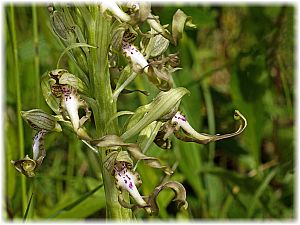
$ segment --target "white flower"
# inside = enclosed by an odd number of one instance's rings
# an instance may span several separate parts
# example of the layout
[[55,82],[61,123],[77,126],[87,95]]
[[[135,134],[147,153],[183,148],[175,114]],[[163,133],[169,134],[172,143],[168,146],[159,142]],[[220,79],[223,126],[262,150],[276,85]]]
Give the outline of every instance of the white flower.
[[123,52],[126,56],[126,57],[130,58],[131,61],[134,67],[135,65],[139,71],[141,69],[144,70],[147,74],[148,70],[148,65],[149,65],[147,61],[141,52],[132,44],[128,42],[123,41],[122,44],[122,48]]
[[116,17],[123,21],[124,22],[129,22],[131,19],[131,17],[127,14],[117,5],[115,1],[111,0],[107,0],[102,2],[102,9],[103,11],[108,10]]
[[[196,142],[202,144],[206,144],[210,142],[215,141],[221,140],[226,138],[230,138],[235,136],[238,135],[243,132],[247,125],[247,121],[245,117],[237,110],[235,110],[234,117],[235,120],[239,120],[240,124],[238,128],[235,132],[223,134],[218,134],[214,135],[202,133],[199,133],[193,129],[184,116],[178,111],[172,119],[171,122],[175,126],[174,133],[176,137],[177,138],[184,141],[192,142]],[[185,132],[179,132],[180,130],[181,129]]]
[[180,127],[189,134],[195,138],[199,140],[205,140],[208,138],[201,134],[194,130],[194,129],[189,123],[186,119],[184,115],[183,115],[178,111],[172,119],[171,121],[174,125],[175,122],[179,128]]
[[46,131],[44,130],[40,130],[35,136],[33,142],[32,148],[33,152],[33,160],[38,160],[41,155],[43,159],[45,155],[44,142],[44,137],[46,133]]
[[138,205],[142,207],[147,206],[147,204],[142,197],[138,191],[137,186],[135,186],[139,184],[139,179],[137,173],[130,171],[127,167],[125,162],[120,162],[115,165],[114,170],[114,175],[116,180],[116,184],[119,189],[128,191],[130,195],[131,195]]
[[70,118],[72,124],[75,131],[77,131],[80,125],[80,121],[78,111],[81,105],[81,102],[79,98],[79,95],[77,95],[76,90],[70,86],[66,85],[63,85],[61,88],[62,92],[61,103],[62,108],[67,111],[68,115]]

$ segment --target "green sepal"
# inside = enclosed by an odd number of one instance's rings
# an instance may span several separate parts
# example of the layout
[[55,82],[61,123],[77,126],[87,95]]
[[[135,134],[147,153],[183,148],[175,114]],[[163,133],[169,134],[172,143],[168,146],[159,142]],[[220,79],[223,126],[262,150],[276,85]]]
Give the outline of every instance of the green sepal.
[[34,177],[35,175],[35,169],[37,168],[37,164],[35,160],[31,159],[27,154],[23,159],[17,160],[11,160],[11,162],[15,167],[17,170],[18,171],[28,177]]
[[155,35],[157,32],[151,28],[150,34],[152,34],[153,35],[150,39],[145,51],[147,57],[156,57],[164,53],[167,49],[169,45],[169,40],[164,37],[160,34]]
[[58,37],[69,43],[75,42],[75,34],[72,28],[72,25],[68,22],[64,13],[64,12],[55,10],[57,11],[53,11],[50,15],[50,23],[53,29],[53,30]]
[[179,42],[178,41],[182,36],[183,31],[185,26],[192,28],[196,28],[196,24],[195,26],[192,22],[191,23],[192,19],[191,17],[186,15],[182,10],[178,9],[174,15],[173,14],[172,29],[172,35],[175,45]]
[[49,78],[49,74],[50,73],[46,72],[42,75],[41,80],[41,87],[44,98],[49,107],[57,114],[60,114],[59,105],[60,100],[52,94],[51,88],[51,84],[52,85],[56,83],[54,79]]
[[87,96],[89,96],[89,93],[87,85],[77,76],[73,74],[66,72],[67,73],[63,73],[59,79],[59,84],[66,84],[71,86],[77,89],[78,91]]
[[36,130],[42,130],[60,132],[62,131],[62,129],[59,123],[57,122],[58,120],[57,118],[47,113],[40,109],[31,109],[33,110],[25,111],[21,111],[21,115],[23,118],[31,127],[32,128]]
[[[147,126],[154,121],[159,120],[171,112],[177,107],[181,100],[183,96],[189,93],[188,89],[181,87],[177,88],[173,88],[166,92],[160,92],[157,96],[151,103],[147,105],[146,109],[139,107],[136,113],[131,117],[134,118],[134,124],[132,127],[128,125],[127,129],[121,136],[122,140],[126,140],[139,133],[143,129]],[[133,121],[129,121],[129,125],[133,123]],[[140,120],[136,120],[138,119],[143,115],[144,115]]]
[[110,152],[106,155],[106,156],[103,164],[106,169],[113,175],[113,169],[116,163],[119,162],[126,162],[126,163],[130,169],[133,165],[133,162],[129,155],[127,151],[120,151],[114,150]]
[[188,202],[186,200],[186,191],[184,187],[181,183],[174,181],[169,181],[167,182],[162,184],[154,189],[153,193],[150,194],[147,198],[148,198],[146,201],[148,204],[151,210],[151,214],[156,215],[158,214],[159,210],[158,206],[156,202],[156,199],[158,195],[163,189],[168,188],[172,189],[173,190],[175,194],[175,198],[172,200],[178,203],[177,204],[178,208],[182,208],[186,210],[188,206]]
[[171,175],[173,172],[168,166],[163,166],[157,158],[147,156],[142,153],[140,148],[139,145],[132,143],[125,143],[119,136],[115,135],[107,135],[97,139],[91,141],[91,145],[105,148],[118,147],[126,147],[128,152],[131,156],[137,160],[142,160],[149,166],[155,168],[162,169],[167,175]]

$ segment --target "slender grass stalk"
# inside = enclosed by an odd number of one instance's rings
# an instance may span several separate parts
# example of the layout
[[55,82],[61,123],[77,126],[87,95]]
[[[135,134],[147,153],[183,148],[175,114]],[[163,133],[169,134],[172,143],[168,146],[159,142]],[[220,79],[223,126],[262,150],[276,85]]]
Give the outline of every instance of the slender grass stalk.
[[[213,134],[216,132],[215,125],[214,109],[211,95],[207,81],[204,81],[201,86],[202,86],[204,99],[207,110],[208,120],[208,125],[209,133]],[[208,148],[209,148],[208,159],[209,163],[213,164],[213,161],[215,153],[215,142],[210,142]]]
[[271,171],[269,173],[265,178],[257,189],[253,197],[253,199],[249,205],[251,205],[248,207],[247,216],[248,218],[252,218],[254,213],[256,204],[259,202],[259,199],[263,193],[266,189],[273,178],[277,173],[278,171],[278,166]]
[[[24,146],[23,127],[23,123],[22,118],[20,113],[18,113],[22,111],[21,88],[20,79],[19,67],[18,52],[17,38],[15,23],[15,16],[14,7],[11,3],[10,8],[10,25],[11,29],[12,43],[14,62],[15,66],[13,67],[15,68],[14,72],[16,84],[17,106],[17,113],[18,135],[19,149],[19,153],[21,157],[25,155]],[[25,214],[27,207],[26,183],[26,176],[22,176],[20,177],[21,181],[22,211],[23,216]]]
[[36,97],[35,95],[36,101],[36,106],[39,107],[40,105],[40,71],[39,64],[40,66],[39,49],[39,39],[38,28],[37,13],[37,9],[35,4],[33,2],[32,8],[32,12],[33,30],[33,37],[34,55],[34,70],[35,84]]
[[30,208],[33,197],[33,191],[32,193],[27,206],[26,211],[23,217],[23,222],[26,222],[27,216],[28,218],[28,213]]
[[291,97],[290,90],[288,85],[288,81],[286,75],[286,70],[283,64],[283,62],[280,56],[279,55],[277,56],[279,64],[281,69],[280,76],[282,83],[283,88],[287,106],[287,110],[290,116],[291,115],[293,114],[293,110]]

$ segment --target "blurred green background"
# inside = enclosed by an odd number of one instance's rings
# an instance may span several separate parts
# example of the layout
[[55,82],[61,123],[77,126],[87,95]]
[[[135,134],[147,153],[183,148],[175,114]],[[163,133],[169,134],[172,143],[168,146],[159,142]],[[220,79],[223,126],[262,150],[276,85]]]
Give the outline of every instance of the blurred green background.
[[[192,18],[198,28],[194,30],[186,30],[178,46],[170,46],[168,53],[179,52],[183,69],[174,73],[173,78],[177,86],[184,86],[192,93],[182,99],[181,108],[194,128],[198,131],[212,134],[231,132],[235,129],[233,113],[236,108],[248,119],[248,127],[240,136],[207,145],[201,145],[173,140],[173,150],[162,150],[153,144],[147,154],[161,158],[164,162],[177,169],[171,179],[180,181],[186,188],[189,207],[187,211],[178,211],[172,201],[173,193],[167,190],[161,193],[158,198],[160,210],[158,217],[162,219],[174,218],[186,220],[199,219],[232,219],[237,218],[254,219],[291,219],[295,218],[294,182],[295,178],[295,118],[294,114],[295,66],[295,7],[291,5],[234,5],[152,5],[153,13],[159,16],[162,24],[171,24],[173,15],[179,7]],[[25,154],[31,154],[33,132],[26,123],[18,121],[19,109],[24,110],[39,108],[51,113],[42,96],[39,84],[40,77],[44,72],[55,69],[58,58],[63,50],[54,36],[51,29],[46,5],[14,5],[14,20],[11,5],[5,5],[5,18],[3,27],[5,36],[5,80],[6,88],[5,104],[5,167],[4,218],[9,219],[22,218],[31,196],[31,202],[27,216],[28,219],[94,219],[105,217],[105,200],[103,187],[98,188],[101,183],[101,176],[98,158],[70,132],[52,133],[46,139],[47,157],[35,178],[26,178],[15,170],[9,160],[22,158],[20,148],[24,148]],[[119,110],[135,110],[139,105],[148,103],[159,91],[148,82],[146,77],[138,76],[129,88],[146,90],[153,94],[147,97],[137,93],[119,96]],[[148,195],[159,183],[163,177],[162,172],[147,167],[140,162],[138,169],[144,184],[139,188],[144,195]],[[76,68],[66,57],[64,63],[65,68],[76,74]],[[138,218],[154,218],[147,215],[142,210],[135,213]],[[120,122],[124,122],[126,118],[121,117]]]

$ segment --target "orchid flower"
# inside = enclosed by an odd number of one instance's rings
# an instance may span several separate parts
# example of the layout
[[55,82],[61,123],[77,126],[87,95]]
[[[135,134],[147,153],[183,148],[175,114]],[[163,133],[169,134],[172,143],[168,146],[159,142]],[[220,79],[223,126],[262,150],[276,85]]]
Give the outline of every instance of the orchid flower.
[[143,55],[133,44],[123,40],[122,43],[122,50],[126,57],[128,57],[131,61],[134,67],[134,70],[138,71],[140,70],[144,70],[147,74],[148,70],[148,62]]
[[34,138],[32,147],[33,153],[33,159],[31,159],[27,154],[23,159],[17,160],[11,160],[11,162],[19,172],[23,174],[28,177],[33,177],[35,176],[35,172],[40,165],[41,165],[43,160],[46,155],[46,152],[44,146],[44,137],[47,132],[48,131],[43,130],[39,130],[41,131],[38,131]]
[[173,117],[169,121],[165,122],[158,132],[154,141],[158,146],[164,149],[168,149],[171,148],[171,144],[168,138],[173,132],[176,138],[186,142],[195,142],[201,144],[206,144],[210,142],[228,138],[238,135],[243,132],[247,125],[247,121],[243,115],[237,110],[235,110],[234,118],[241,121],[238,130],[232,133],[225,134],[221,135],[219,134],[213,135],[202,133],[198,133],[189,123],[184,115],[178,110]]
[[141,181],[139,176],[138,173],[130,170],[125,162],[117,162],[114,167],[114,174],[116,181],[116,186],[122,191],[127,191],[132,197],[140,207],[145,207],[148,205],[147,204],[138,191],[137,186],[141,186]]
[[[73,87],[69,85],[60,85],[61,87],[61,92],[62,92],[60,104],[62,115],[66,118],[67,118],[66,113],[67,112],[73,126],[74,131],[77,132],[79,128],[83,125],[85,121],[89,119],[91,112],[89,111],[88,106],[84,100],[80,99],[80,96],[77,92],[76,88]],[[87,114],[80,119],[79,116],[78,111],[82,106]]]
[[116,17],[122,21],[125,22],[130,22],[131,18],[131,17],[122,10],[117,4],[114,0],[111,0],[107,1],[103,1],[101,6],[103,11],[108,10]]
[[[235,110],[234,117],[236,120],[240,120],[241,122],[239,127],[238,130],[232,133],[220,135],[219,134],[213,135],[206,134],[202,133],[199,133],[193,129],[193,128],[189,123],[184,115],[183,115],[178,111],[174,116],[171,121],[172,124],[176,126],[174,133],[176,137],[177,138],[184,141],[191,142],[196,142],[202,144],[206,144],[212,141],[216,141],[227,138],[233,137],[243,132],[247,125],[247,121],[243,115],[237,110]],[[185,133],[180,133],[180,129],[184,130]]]

